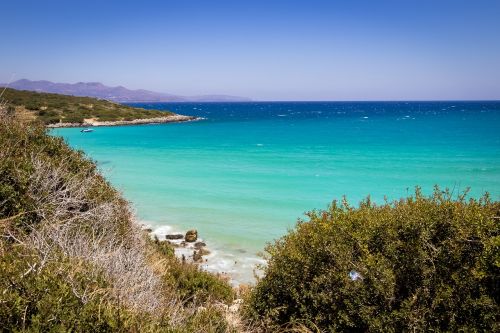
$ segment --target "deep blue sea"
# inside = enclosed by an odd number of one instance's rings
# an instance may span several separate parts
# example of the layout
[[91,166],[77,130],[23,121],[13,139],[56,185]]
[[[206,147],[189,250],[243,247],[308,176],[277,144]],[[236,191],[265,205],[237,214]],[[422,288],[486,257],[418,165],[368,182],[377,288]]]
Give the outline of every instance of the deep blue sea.
[[141,107],[168,110],[178,113],[203,117],[201,121],[187,123],[96,128],[93,133],[80,133],[80,129],[57,129],[52,133],[65,137],[72,146],[83,150],[97,162],[110,181],[117,186],[132,203],[139,219],[150,225],[161,235],[172,231],[196,228],[213,252],[206,267],[211,270],[230,272],[236,281],[251,281],[253,265],[259,261],[256,255],[266,243],[286,233],[307,210],[326,208],[333,199],[340,199],[344,194],[353,205],[369,195],[377,202],[382,202],[385,196],[390,200],[412,194],[416,185],[421,186],[425,193],[431,193],[434,185],[451,188],[456,195],[470,186],[470,196],[478,197],[487,190],[495,200],[500,200],[500,102],[258,102],[252,103],[192,103],[136,104]]

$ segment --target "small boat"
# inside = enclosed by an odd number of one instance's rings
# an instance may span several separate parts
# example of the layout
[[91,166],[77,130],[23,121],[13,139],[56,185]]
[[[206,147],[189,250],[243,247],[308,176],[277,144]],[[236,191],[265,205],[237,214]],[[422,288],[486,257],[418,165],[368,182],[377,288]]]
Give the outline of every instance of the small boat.
[[88,128],[86,129],[81,130],[82,134],[83,133],[93,132],[95,130],[91,129]]

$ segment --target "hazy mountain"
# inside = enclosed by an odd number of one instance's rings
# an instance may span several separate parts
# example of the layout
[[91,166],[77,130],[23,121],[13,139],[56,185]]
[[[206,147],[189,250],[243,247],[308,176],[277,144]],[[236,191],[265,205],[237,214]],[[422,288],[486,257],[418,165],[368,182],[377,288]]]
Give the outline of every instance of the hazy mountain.
[[[74,84],[60,83],[56,83],[44,80],[38,81],[34,81],[23,79],[11,83],[7,85],[13,89],[62,94],[77,96],[85,96],[108,100],[116,102],[188,102],[193,101],[197,102],[244,101],[250,101],[250,99],[243,97],[224,95],[211,95],[189,96],[184,96],[155,92],[141,89],[137,90],[131,90],[122,86],[112,87],[106,86],[98,82],[79,82]],[[5,84],[0,84],[0,86],[5,86]]]

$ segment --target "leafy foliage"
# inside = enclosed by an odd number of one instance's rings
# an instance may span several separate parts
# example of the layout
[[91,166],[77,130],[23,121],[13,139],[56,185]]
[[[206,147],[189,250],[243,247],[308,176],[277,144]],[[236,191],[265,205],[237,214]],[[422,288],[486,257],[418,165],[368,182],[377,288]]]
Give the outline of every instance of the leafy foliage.
[[40,119],[44,124],[63,123],[82,123],[84,119],[95,118],[100,121],[110,121],[142,119],[168,116],[174,113],[166,111],[149,110],[133,107],[95,98],[70,96],[57,94],[32,92],[33,91],[23,91],[7,88],[2,96],[7,102],[8,106],[24,110],[28,117]]
[[267,247],[268,261],[264,276],[253,290],[247,302],[246,317],[256,320],[262,318],[263,325],[270,329],[291,322],[299,322],[309,327],[329,331],[498,331],[500,319],[500,231],[499,227],[500,203],[491,201],[487,194],[479,200],[466,200],[463,194],[453,201],[451,192],[436,189],[431,197],[426,197],[417,189],[414,197],[378,206],[373,204],[369,198],[359,204],[359,208],[352,207],[344,200],[341,204],[334,202],[328,210],[309,212],[309,221],[299,221],[295,230]]

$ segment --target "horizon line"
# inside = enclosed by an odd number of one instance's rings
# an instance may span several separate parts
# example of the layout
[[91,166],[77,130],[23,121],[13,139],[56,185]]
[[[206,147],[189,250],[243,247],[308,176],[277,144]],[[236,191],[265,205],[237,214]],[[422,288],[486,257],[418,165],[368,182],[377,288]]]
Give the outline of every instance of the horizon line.
[[[262,103],[266,102],[271,103],[289,102],[304,103],[312,103],[329,102],[333,103],[340,102],[360,103],[367,102],[367,103],[374,102],[452,102],[500,102],[500,95],[498,98],[484,99],[405,99],[397,98],[399,99],[328,99],[306,100],[295,100],[277,99],[261,100],[246,96],[223,93],[210,93],[191,95],[192,94],[187,95],[175,93],[152,90],[141,88],[129,88],[123,85],[111,85],[109,86],[105,83],[98,81],[78,81],[73,83],[67,82],[58,82],[45,79],[34,79],[22,78],[15,80],[13,78],[8,82],[0,82],[0,87],[20,90],[15,88],[11,88],[10,84],[15,82],[24,80],[32,82],[46,82],[58,84],[66,84],[73,85],[81,83],[97,83],[112,88],[124,88],[133,91],[145,90],[151,92],[159,94],[167,94],[185,97],[218,96],[224,96],[240,98],[248,100],[234,101],[135,101],[127,100],[123,101],[115,100],[109,100],[118,103]],[[45,91],[32,90],[26,90],[42,93]],[[70,96],[83,97],[79,95],[66,95]],[[98,98],[93,96],[87,96],[85,97]],[[64,95],[66,94],[54,93]]]
[[338,103],[336,102],[345,103],[353,103],[357,102],[360,103],[383,102],[403,102],[407,103],[426,102],[500,102],[500,99],[441,99],[401,100],[388,100],[383,99],[379,100],[260,100],[238,101],[116,101],[119,103],[130,103],[128,104],[136,103],[134,104],[141,103],[163,104],[170,103],[186,104],[203,103],[288,103]]

